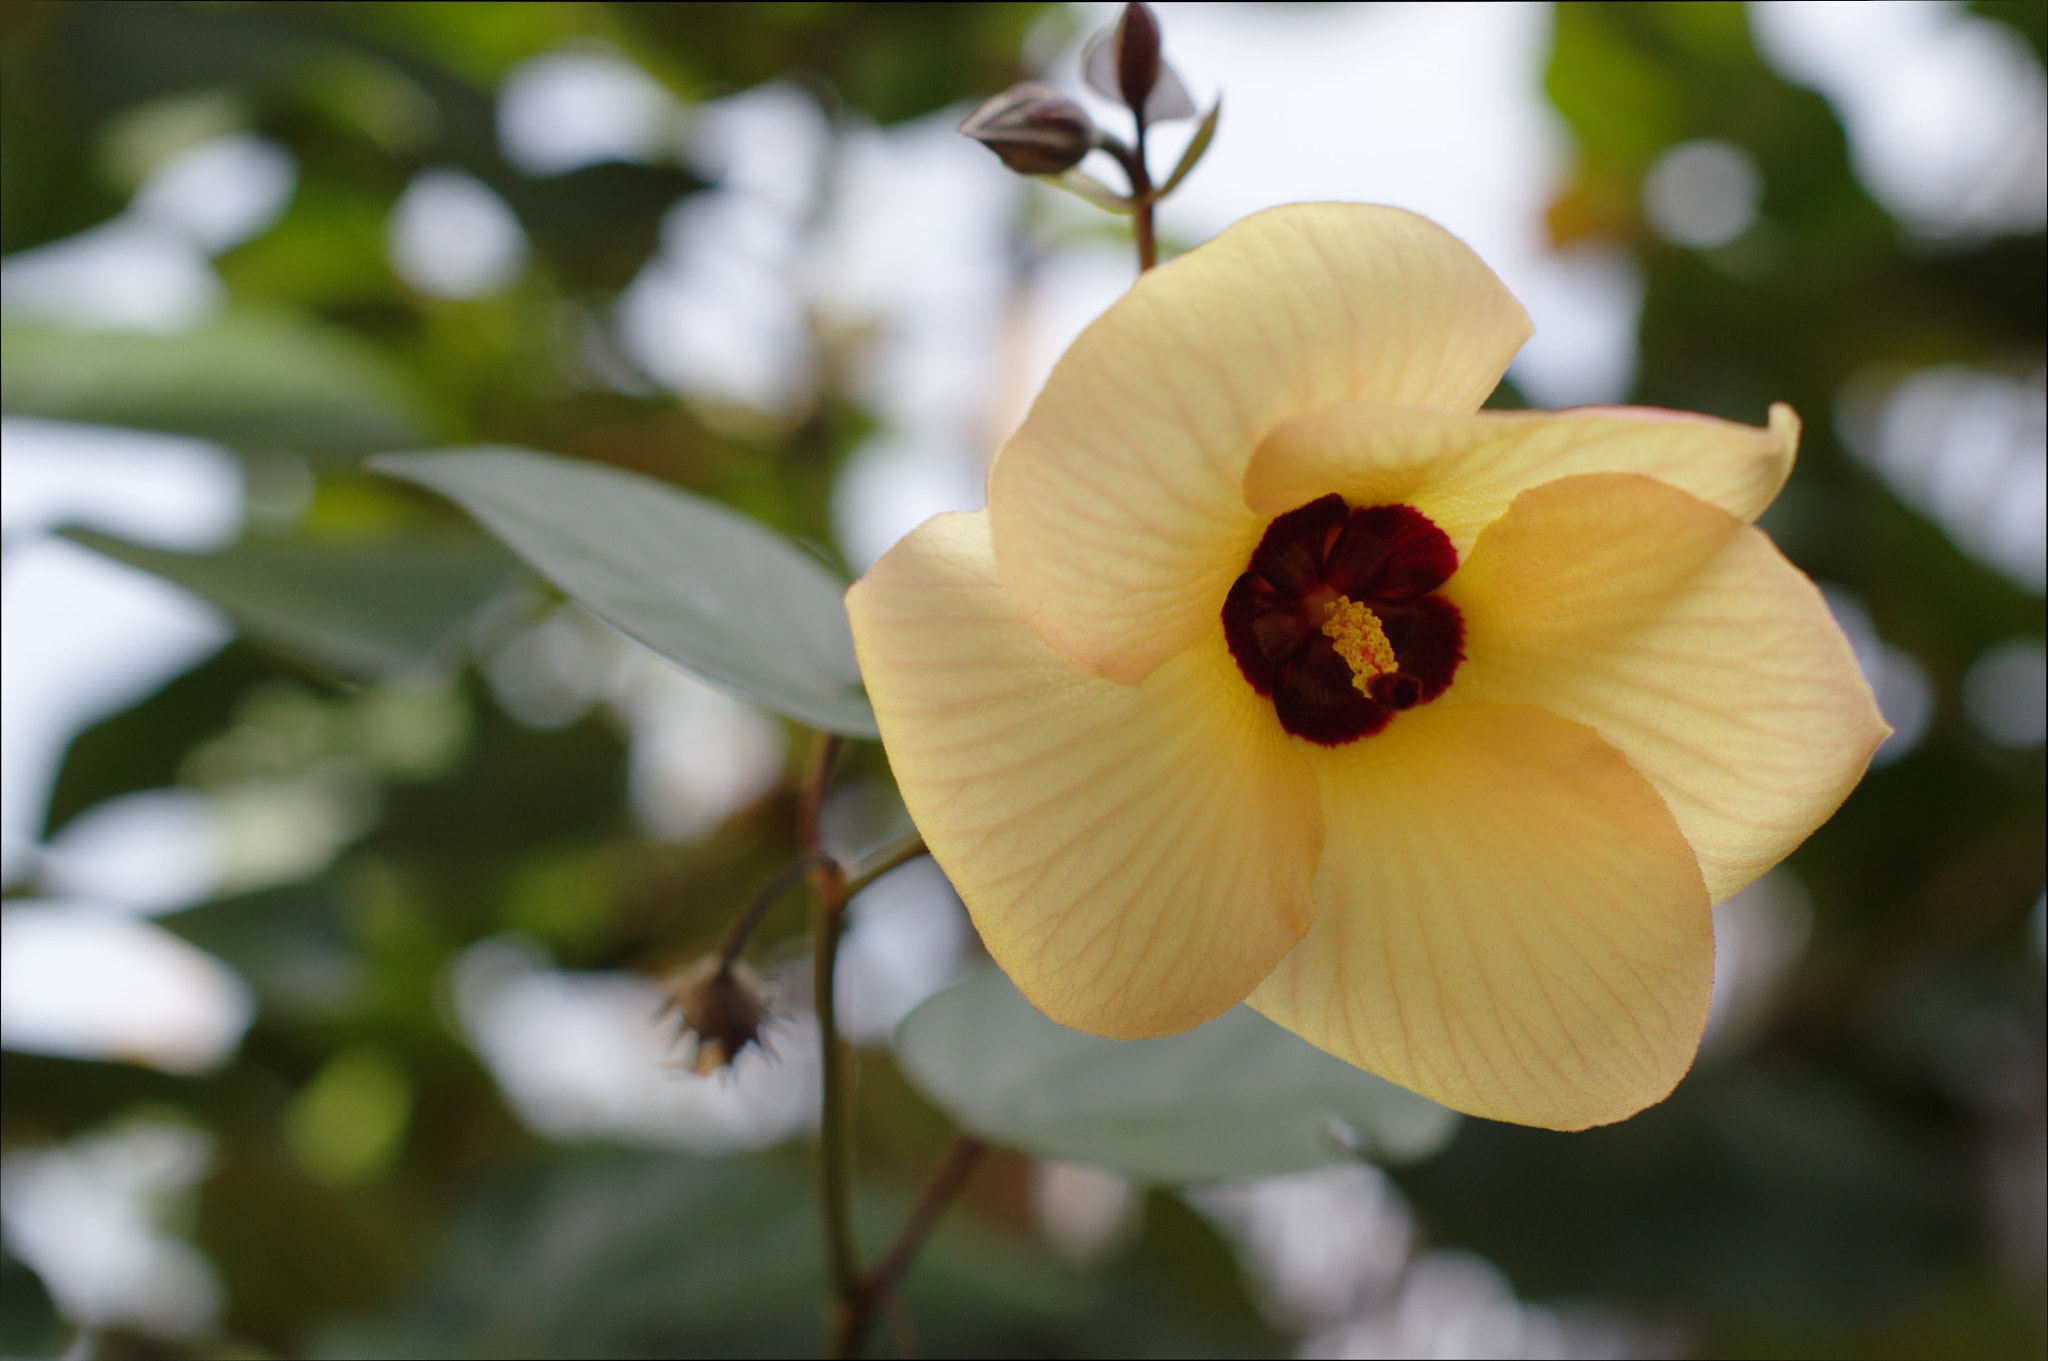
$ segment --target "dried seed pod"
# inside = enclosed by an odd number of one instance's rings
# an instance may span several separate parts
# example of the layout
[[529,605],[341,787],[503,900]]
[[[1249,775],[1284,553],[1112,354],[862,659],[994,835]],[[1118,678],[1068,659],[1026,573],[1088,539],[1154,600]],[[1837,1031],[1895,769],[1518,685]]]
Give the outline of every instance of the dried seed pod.
[[761,1044],[760,1032],[768,1013],[759,977],[742,963],[724,963],[718,955],[707,956],[667,982],[670,1008],[680,1011],[685,1034],[694,1035],[696,1043],[688,1065],[701,1075],[708,1075],[721,1067],[730,1068],[749,1044]]

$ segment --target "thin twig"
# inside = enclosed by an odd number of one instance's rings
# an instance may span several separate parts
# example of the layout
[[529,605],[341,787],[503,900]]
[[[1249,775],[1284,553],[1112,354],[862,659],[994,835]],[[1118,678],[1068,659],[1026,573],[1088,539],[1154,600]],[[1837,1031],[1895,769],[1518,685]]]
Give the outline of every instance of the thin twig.
[[834,1357],[855,1356],[875,1313],[893,1298],[896,1288],[942,1216],[961,1192],[987,1147],[978,1137],[963,1132],[958,1133],[925,1187],[889,1251],[862,1282],[835,1340]]
[[866,1280],[865,1292],[877,1302],[893,1291],[939,1220],[968,1181],[988,1145],[972,1134],[957,1132],[942,1161],[933,1174],[891,1248]]
[[841,740],[835,733],[820,733],[801,788],[797,818],[797,834],[800,847],[806,852],[822,850],[823,846],[820,823],[824,794],[841,745]]
[[720,957],[722,966],[728,968],[736,962],[752,932],[770,907],[813,868],[826,853],[820,850],[802,852],[781,870],[755,896],[746,907],[734,920],[721,947]]

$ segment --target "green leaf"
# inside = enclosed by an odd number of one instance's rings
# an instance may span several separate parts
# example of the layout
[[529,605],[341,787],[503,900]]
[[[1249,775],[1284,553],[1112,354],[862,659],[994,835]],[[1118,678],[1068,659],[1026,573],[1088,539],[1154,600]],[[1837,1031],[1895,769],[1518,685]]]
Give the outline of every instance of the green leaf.
[[287,450],[320,459],[346,459],[431,438],[434,423],[411,381],[379,351],[345,331],[301,318],[257,312],[231,312],[191,332],[169,335],[79,331],[38,324],[8,324],[0,334],[0,402],[8,413],[135,427],[205,437],[244,452]]
[[380,456],[371,467],[435,490],[457,502],[543,575],[599,617],[706,681],[813,727],[856,737],[878,737],[872,711],[862,694],[843,598],[845,586],[818,562],[758,523],[716,503],[621,469],[505,447]]
[[1158,190],[1156,197],[1162,198],[1173,190],[1197,165],[1209,146],[1217,127],[1222,102],[1220,94],[1216,102],[1205,116],[1169,178]]
[[1391,1163],[1426,1157],[1448,1140],[1457,1125],[1456,1113],[1332,1057],[1242,1006],[1179,1036],[1137,1041],[1107,1040],[1067,1029],[1042,1016],[992,964],[922,1005],[904,1021],[896,1036],[898,1060],[924,1093],[963,1124],[995,1142],[1038,1154],[1099,1164],[1138,1178],[1177,1183],[1285,1173],[1364,1156]]
[[510,556],[489,540],[472,534],[340,542],[252,541],[212,554],[184,554],[143,547],[90,531],[69,528],[63,535],[89,548],[172,581],[220,605],[255,639],[286,653],[349,676],[378,678],[422,670],[449,660],[463,624],[518,571]]

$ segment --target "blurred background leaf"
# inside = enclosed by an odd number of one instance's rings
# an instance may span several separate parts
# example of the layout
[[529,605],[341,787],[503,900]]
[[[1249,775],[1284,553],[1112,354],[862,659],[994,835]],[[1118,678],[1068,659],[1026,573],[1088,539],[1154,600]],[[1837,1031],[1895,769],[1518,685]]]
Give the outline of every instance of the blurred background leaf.
[[[1064,340],[1129,281],[1125,227],[1012,184],[950,129],[974,103],[1028,75],[1068,84],[1078,43],[1109,11],[1040,5],[50,3],[0,6],[0,403],[8,419],[8,915],[148,913],[254,1001],[197,1072],[31,1051],[12,1020],[0,1066],[9,1248],[0,1262],[0,1351],[54,1356],[80,1334],[101,1355],[790,1354],[818,1337],[818,1244],[806,1169],[814,1080],[802,895],[775,906],[753,954],[778,985],[777,1060],[722,1086],[674,1073],[657,980],[714,947],[735,910],[790,857],[801,718],[864,732],[837,589],[923,514],[974,503],[988,459]],[[1622,328],[1608,385],[1549,393],[1541,364],[1518,367],[1496,405],[1632,400],[1753,421],[1785,399],[1807,423],[1799,468],[1764,527],[1828,592],[1899,735],[1837,817],[1763,886],[1719,911],[1723,993],[1697,1070],[1670,1101],[1623,1125],[1566,1137],[1472,1120],[1431,1125],[1402,1166],[1331,1162],[1310,1107],[1373,1133],[1393,1094],[1263,1059],[1263,1022],[1161,1042],[1219,1070],[1132,1111],[1165,1068],[1042,1022],[987,973],[897,1023],[979,953],[939,875],[906,868],[856,902],[840,990],[858,1054],[862,1234],[878,1250],[962,1118],[1017,1146],[990,1154],[876,1350],[1005,1355],[2040,1355],[2048,1304],[2044,1195],[2040,490],[2044,280],[2038,104],[1971,178],[1912,184],[1886,166],[2040,85],[2048,6],[2033,0],[1856,9],[1908,54],[1786,35],[1830,11],[1707,3],[1500,8],[1161,6],[1169,55],[1202,103],[1228,87],[1232,111],[1160,224],[1170,254],[1268,202],[1314,196],[1395,201],[1442,216],[1502,269],[1566,357],[1600,315]],[[543,586],[456,507],[368,471],[373,454],[481,445],[533,451],[609,487],[626,473],[743,517],[811,582],[811,613],[764,631],[817,652],[752,684],[616,612],[612,622],[772,711],[698,684],[603,623],[603,592]],[[10,945],[9,1005],[50,981],[85,1021],[188,1025],[171,984],[104,955],[28,961]],[[549,490],[520,508],[532,532],[572,529],[663,589],[738,584],[726,561],[707,576],[685,527],[630,541]],[[853,742],[824,818],[834,848],[859,858],[907,830],[879,747]],[[47,1223],[123,1235],[171,1284],[68,1274]],[[234,485],[211,536],[164,530],[200,453]],[[1918,61],[1866,108],[1821,58]],[[1961,52],[1988,75],[1950,115],[1914,76]],[[1083,1087],[1015,1075],[1030,1057],[1089,1066],[1104,1106],[1061,1108]],[[1513,118],[1465,125],[1433,98],[1465,80]],[[1489,240],[1482,195],[1518,185],[1520,217]],[[1145,1179],[1302,1168],[1187,1193]],[[91,504],[39,490],[92,475]]]
[[516,564],[497,542],[480,535],[442,534],[425,538],[331,542],[251,542],[212,554],[177,554],[130,544],[91,531],[73,530],[65,536],[81,545],[166,578],[223,607],[249,636],[350,678],[372,678],[422,672],[455,660],[461,646],[460,630],[517,572]]
[[4,408],[10,413],[151,429],[211,438],[234,449],[258,454],[280,449],[314,458],[347,458],[424,441],[436,427],[403,368],[347,332],[286,315],[226,315],[193,332],[173,336],[82,334],[46,326],[8,326],[0,343],[0,362],[5,364]]

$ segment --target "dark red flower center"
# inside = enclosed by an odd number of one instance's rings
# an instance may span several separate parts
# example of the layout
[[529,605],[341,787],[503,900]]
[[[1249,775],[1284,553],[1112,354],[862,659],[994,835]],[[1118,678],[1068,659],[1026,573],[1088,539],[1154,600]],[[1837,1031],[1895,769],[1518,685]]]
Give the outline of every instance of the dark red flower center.
[[1430,519],[1405,504],[1352,509],[1332,493],[1273,519],[1221,610],[1226,640],[1247,682],[1260,694],[1272,697],[1281,724],[1288,732],[1328,747],[1380,732],[1396,713],[1432,701],[1448,688],[1462,659],[1463,623],[1457,607],[1435,593],[1456,569],[1458,555],[1446,535]]

